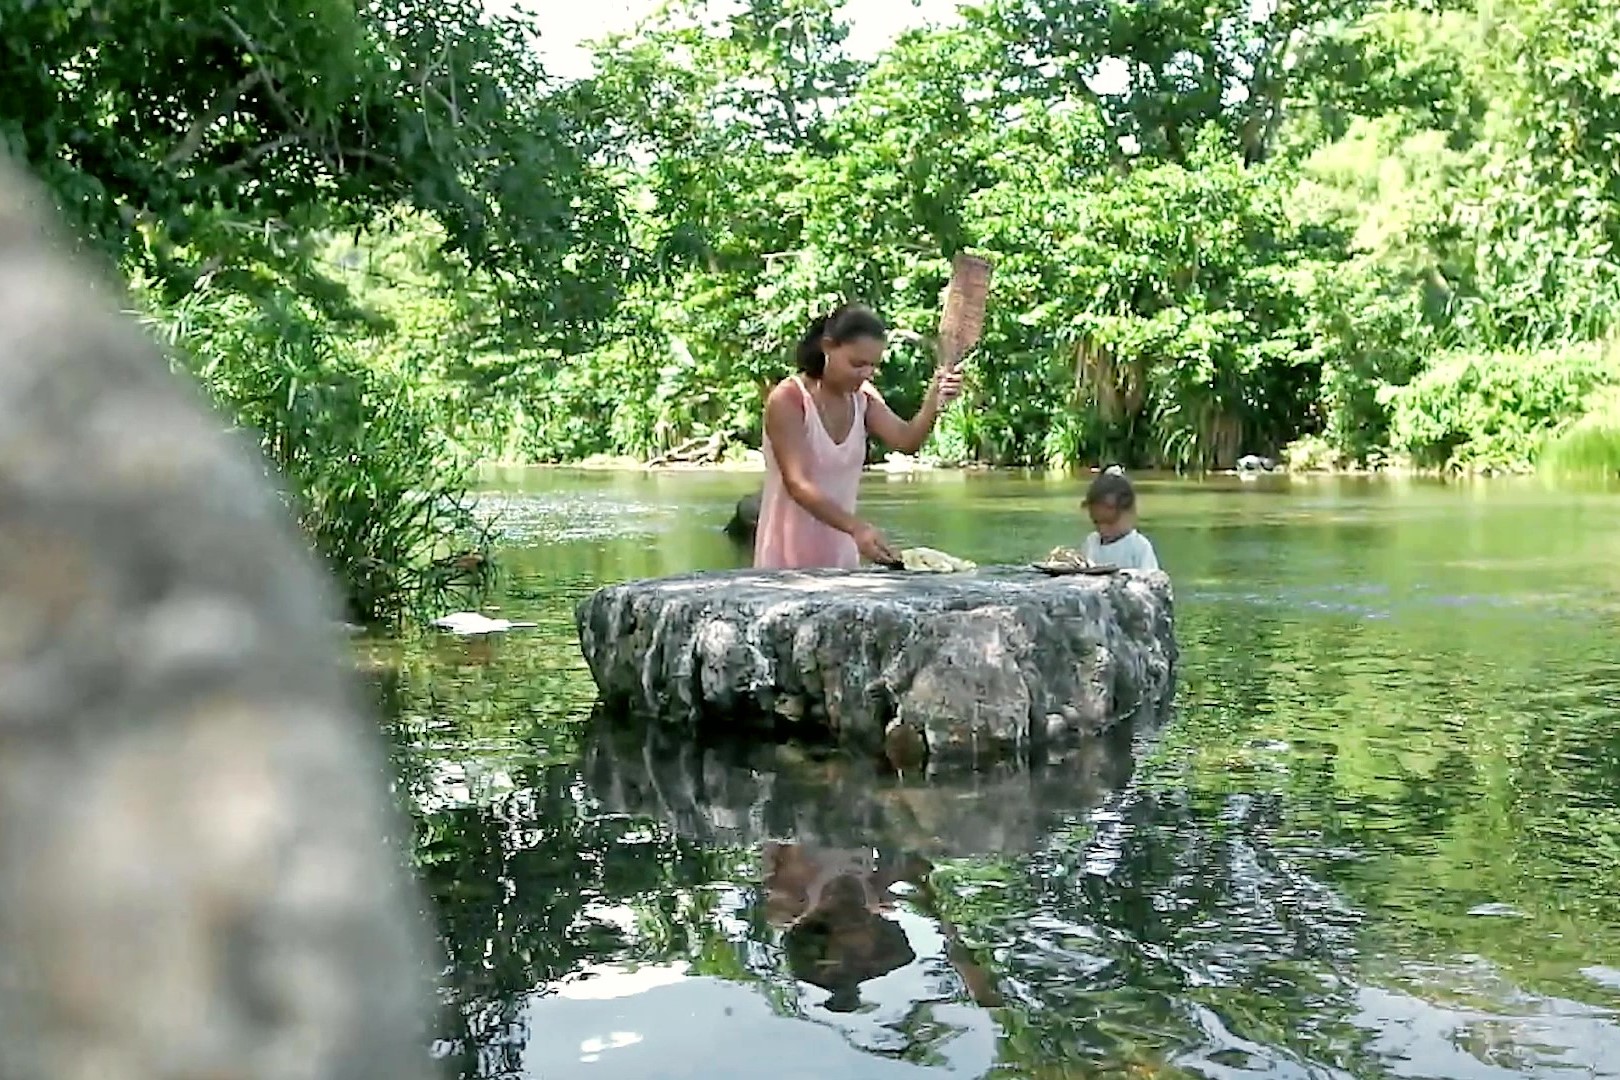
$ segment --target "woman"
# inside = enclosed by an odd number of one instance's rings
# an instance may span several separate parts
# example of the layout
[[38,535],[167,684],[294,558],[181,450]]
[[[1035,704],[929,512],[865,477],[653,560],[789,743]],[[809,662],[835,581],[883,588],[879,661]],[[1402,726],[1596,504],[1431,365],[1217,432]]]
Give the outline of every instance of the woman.
[[854,516],[857,491],[866,456],[868,431],[894,450],[914,454],[931,434],[940,409],[959,394],[961,379],[956,363],[937,369],[919,412],[909,421],[901,421],[870,382],[886,346],[886,329],[882,321],[864,306],[846,305],[814,321],[796,349],[799,373],[780,382],[770,393],[765,405],[763,447],[767,470],[756,536],[754,567],[774,569],[823,567],[854,568],[862,557],[874,562],[894,562],[897,558],[876,528]]

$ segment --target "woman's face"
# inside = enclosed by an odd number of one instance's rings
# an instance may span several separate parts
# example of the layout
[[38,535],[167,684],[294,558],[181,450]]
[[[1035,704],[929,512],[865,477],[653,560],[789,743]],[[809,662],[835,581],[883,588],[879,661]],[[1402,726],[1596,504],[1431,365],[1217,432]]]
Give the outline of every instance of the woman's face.
[[823,377],[824,384],[846,391],[854,391],[873,377],[885,350],[885,340],[863,335],[843,344],[824,339],[823,351],[827,361]]

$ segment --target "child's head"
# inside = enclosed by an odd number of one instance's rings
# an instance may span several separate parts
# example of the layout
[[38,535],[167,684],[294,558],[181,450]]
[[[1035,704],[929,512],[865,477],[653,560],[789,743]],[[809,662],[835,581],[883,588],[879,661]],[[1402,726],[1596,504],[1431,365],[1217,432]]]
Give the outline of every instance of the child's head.
[[1106,541],[1122,536],[1134,527],[1136,502],[1134,488],[1122,472],[1110,470],[1101,474],[1092,482],[1085,497],[1084,504],[1092,522],[1100,537]]

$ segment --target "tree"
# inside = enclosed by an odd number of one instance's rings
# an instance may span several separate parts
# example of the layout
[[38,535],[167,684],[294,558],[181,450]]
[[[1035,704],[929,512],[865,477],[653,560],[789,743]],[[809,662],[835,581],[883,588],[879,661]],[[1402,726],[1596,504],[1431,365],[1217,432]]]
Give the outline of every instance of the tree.
[[1057,92],[1091,99],[1111,134],[1112,154],[1123,161],[1139,154],[1176,162],[1185,162],[1195,135],[1208,124],[1218,124],[1235,139],[1246,162],[1260,162],[1270,157],[1302,59],[1308,59],[1313,35],[1324,26],[1350,23],[1365,7],[1360,0],[1284,0],[1260,6],[1245,0],[1166,0],[1160,3],[1134,3],[1123,0],[996,0],[971,14],[973,25],[1004,42],[1024,84],[1041,93]]
[[410,0],[284,0],[230,7],[177,0],[156,4],[60,3],[2,0],[0,15],[0,136],[51,185],[62,204],[107,252],[151,270],[176,297],[207,273],[242,272],[256,260],[286,266],[310,230],[352,228],[404,204],[426,212],[444,224],[447,254],[492,275],[525,330],[570,341],[597,328],[612,304],[621,270],[622,230],[615,193],[592,166],[597,136],[568,95],[552,93],[535,57],[533,26],[518,17],[490,17],[475,0],[425,4]]

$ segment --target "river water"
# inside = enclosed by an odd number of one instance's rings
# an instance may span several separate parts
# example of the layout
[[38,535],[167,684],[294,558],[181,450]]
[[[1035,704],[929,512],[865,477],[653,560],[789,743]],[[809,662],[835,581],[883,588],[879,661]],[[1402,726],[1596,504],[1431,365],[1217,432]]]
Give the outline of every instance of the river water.
[[[1141,483],[1143,525],[1174,579],[1182,660],[1174,716],[1152,730],[1126,729],[1059,768],[1004,767],[973,776],[900,780],[790,747],[695,747],[592,724],[593,688],[574,639],[572,607],[600,583],[739,563],[744,557],[717,529],[753,476],[534,471],[500,475],[484,498],[506,538],[502,613],[540,626],[491,640],[430,639],[372,646],[400,775],[418,824],[416,855],[449,952],[440,1053],[450,1074],[468,1077],[857,1077],[1409,1078],[1620,1077],[1620,500],[1509,481],[1460,485],[1345,479]],[[928,544],[981,562],[1020,561],[1082,536],[1078,479],[954,473],[868,479],[865,511],[902,544]],[[828,883],[817,913],[792,900],[805,882]]]

